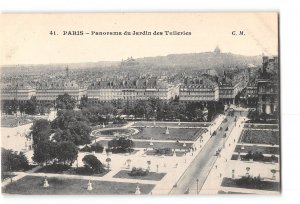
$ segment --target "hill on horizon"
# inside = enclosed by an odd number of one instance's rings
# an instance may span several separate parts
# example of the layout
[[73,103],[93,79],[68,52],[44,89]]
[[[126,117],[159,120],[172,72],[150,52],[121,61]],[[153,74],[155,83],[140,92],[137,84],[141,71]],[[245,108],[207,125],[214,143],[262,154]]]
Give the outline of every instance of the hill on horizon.
[[[137,58],[133,60],[138,63],[134,65],[128,65],[127,67],[132,69],[139,68],[172,68],[181,68],[189,69],[187,68],[208,69],[228,68],[237,67],[244,67],[250,65],[260,66],[262,62],[262,56],[246,56],[229,53],[202,52],[202,53],[170,54],[166,56],[161,56],[149,57]],[[42,64],[31,64],[9,65],[4,65],[1,67],[3,72],[8,71],[33,71],[41,69],[56,70],[61,70],[67,67],[71,70],[80,69],[93,69],[102,68],[102,69],[114,67],[116,68],[121,67],[121,61],[98,61],[100,62],[64,63]]]

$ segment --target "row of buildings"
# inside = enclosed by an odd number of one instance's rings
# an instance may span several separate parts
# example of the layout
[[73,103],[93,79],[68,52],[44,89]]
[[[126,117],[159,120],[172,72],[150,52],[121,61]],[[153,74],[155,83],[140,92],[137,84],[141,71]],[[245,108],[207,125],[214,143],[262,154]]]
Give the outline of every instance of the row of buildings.
[[87,96],[89,101],[94,104],[116,100],[128,101],[145,100],[152,98],[159,98],[165,101],[169,101],[177,98],[181,101],[187,103],[215,101],[221,101],[225,104],[234,104],[238,98],[244,100],[250,106],[256,107],[259,112],[270,114],[274,112],[278,109],[278,96],[279,92],[278,71],[278,57],[271,58],[264,56],[263,61],[262,68],[257,77],[250,79],[249,70],[245,69],[240,70],[236,70],[228,74],[224,71],[223,76],[219,77],[206,74],[199,76],[191,76],[185,77],[180,83],[169,83],[166,78],[158,77],[136,77],[102,78],[95,81],[84,87],[79,86],[76,82],[65,78],[62,80],[54,80],[38,82],[30,85],[27,83],[9,83],[1,85],[1,100],[17,100],[21,102],[28,101],[32,96],[36,97],[37,101],[46,102],[54,102],[58,96],[67,93],[73,97],[79,103],[82,96]]
[[269,114],[278,113],[279,109],[279,102],[280,96],[279,91],[279,61],[277,56],[272,57],[264,56],[263,57],[262,69],[259,72],[256,77],[255,77],[248,83],[246,87],[241,93],[240,99],[244,103],[249,107],[255,107],[260,114],[263,113]]
[[72,96],[78,103],[83,96],[87,96],[91,103],[95,103],[106,102],[114,100],[132,101],[141,100],[146,100],[150,98],[158,98],[165,101],[169,101],[177,98],[181,101],[188,103],[193,102],[198,102],[217,101],[221,100],[230,104],[234,103],[235,96],[241,89],[245,88],[245,81],[241,80],[237,80],[237,83],[233,83],[233,81],[225,83],[225,79],[219,82],[207,75],[206,76],[194,77],[186,77],[182,83],[178,84],[172,84],[163,79],[155,77],[147,78],[129,78],[121,79],[117,78],[111,79],[100,79],[86,87],[80,87],[75,81],[63,80],[57,81],[40,82],[30,85],[27,83],[10,83],[1,86],[1,100],[16,100],[23,102],[29,100],[32,96],[36,97],[37,101],[48,102],[54,102],[57,97],[66,93]]

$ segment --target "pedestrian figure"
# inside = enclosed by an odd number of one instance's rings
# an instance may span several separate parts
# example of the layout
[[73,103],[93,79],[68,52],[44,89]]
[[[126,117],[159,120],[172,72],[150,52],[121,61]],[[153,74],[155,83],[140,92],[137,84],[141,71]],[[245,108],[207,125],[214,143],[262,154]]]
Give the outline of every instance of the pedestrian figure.
[[235,138],[234,141],[235,143]]
[[217,169],[217,165],[215,165],[216,170]]
[[220,173],[220,179],[222,177],[222,173]]

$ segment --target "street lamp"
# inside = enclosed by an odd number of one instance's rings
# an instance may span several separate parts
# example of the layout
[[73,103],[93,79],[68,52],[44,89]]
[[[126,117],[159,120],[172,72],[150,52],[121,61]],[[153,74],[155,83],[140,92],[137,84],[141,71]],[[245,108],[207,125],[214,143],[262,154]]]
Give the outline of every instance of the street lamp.
[[199,193],[199,189],[198,191],[199,185],[198,187],[199,181],[198,177],[196,180],[197,184],[197,196]]

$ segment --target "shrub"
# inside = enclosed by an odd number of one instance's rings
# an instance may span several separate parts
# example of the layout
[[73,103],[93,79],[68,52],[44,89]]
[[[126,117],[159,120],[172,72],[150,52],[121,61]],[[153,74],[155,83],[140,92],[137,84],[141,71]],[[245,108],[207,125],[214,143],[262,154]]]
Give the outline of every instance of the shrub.
[[92,175],[94,172],[92,168],[86,165],[83,167],[79,167],[75,169],[76,174],[85,175]]
[[265,158],[263,154],[261,153],[263,152],[256,152],[252,153],[250,150],[247,154],[247,155],[244,156],[244,159],[247,160],[253,159],[255,161],[265,161]]
[[155,149],[155,153],[158,154],[170,154],[171,153],[171,149],[169,148],[158,148],[160,149]]
[[51,165],[45,166],[38,171],[38,172],[53,173],[61,173],[65,171],[66,171],[71,168],[69,165],[57,164],[53,164]]
[[1,169],[3,172],[6,171],[17,171],[24,170],[28,169],[29,166],[28,161],[25,155],[21,152],[20,153],[14,152],[11,150],[7,150],[3,148],[1,148]]
[[134,177],[139,176],[147,176],[149,174],[149,170],[144,170],[141,168],[139,168],[133,167],[131,171],[131,172],[128,173],[129,175]]
[[97,143],[91,146],[92,151],[94,151],[98,153],[102,153],[104,148],[101,144]]
[[102,153],[104,148],[101,144],[97,143],[91,146],[86,145],[82,148],[79,150],[82,152],[92,152],[94,151],[98,153]]
[[92,155],[86,155],[82,160],[86,166],[90,167],[93,171],[95,173],[103,173],[105,170],[103,164],[99,161],[101,160],[98,160],[96,156]]
[[245,176],[241,177],[242,178],[236,180],[236,184],[242,187],[255,186],[259,187],[261,185],[262,181],[260,176],[256,177],[246,176]]

